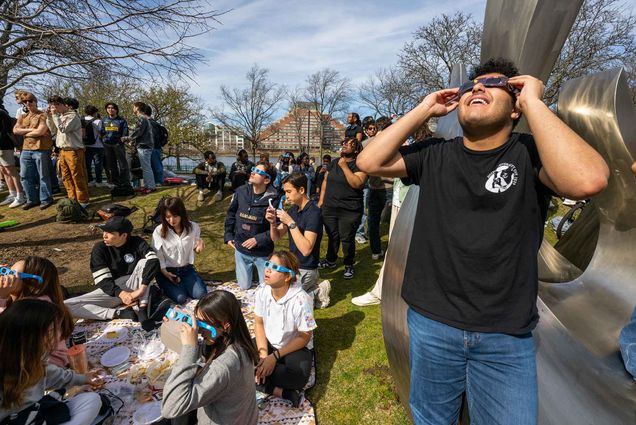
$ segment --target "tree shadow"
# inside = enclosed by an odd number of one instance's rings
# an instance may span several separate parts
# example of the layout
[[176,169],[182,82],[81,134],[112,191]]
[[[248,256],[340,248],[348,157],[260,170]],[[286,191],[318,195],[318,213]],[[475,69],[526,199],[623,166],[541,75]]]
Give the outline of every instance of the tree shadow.
[[316,385],[309,390],[308,397],[315,404],[323,397],[328,387],[332,368],[339,352],[349,349],[353,343],[356,335],[356,326],[365,318],[365,314],[361,311],[356,310],[348,312],[342,316],[325,319],[317,319],[317,324],[320,331],[315,334],[315,342],[314,340],[315,351]]

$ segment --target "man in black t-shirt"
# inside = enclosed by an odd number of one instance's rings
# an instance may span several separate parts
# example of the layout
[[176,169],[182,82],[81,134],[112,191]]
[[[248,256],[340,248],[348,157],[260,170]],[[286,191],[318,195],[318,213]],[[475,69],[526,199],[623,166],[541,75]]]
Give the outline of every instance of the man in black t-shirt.
[[[471,419],[478,423],[499,424],[535,424],[537,411],[536,369],[532,331],[538,320],[536,304],[538,283],[537,260],[550,195],[555,192],[573,199],[586,199],[606,187],[609,171],[601,156],[551,112],[542,101],[544,83],[530,76],[520,76],[512,63],[500,59],[488,61],[474,70],[470,81],[459,88],[442,90],[428,95],[417,107],[375,138],[358,157],[358,168],[372,175],[407,178],[421,187],[401,295],[409,306],[408,315],[411,367],[410,404],[415,424],[456,423],[463,392],[467,395]],[[434,139],[401,148],[403,141],[430,118],[443,116],[456,109],[465,136],[451,140]],[[523,112],[534,137],[511,132]]]
[[[94,320],[129,319],[143,321],[146,317],[149,292],[148,288],[160,270],[159,261],[155,253],[145,240],[137,236],[132,236],[133,225],[127,218],[114,216],[105,223],[96,226],[103,230],[103,241],[97,243],[91,252],[90,267],[97,289],[84,295],[66,300],[65,303],[73,317]],[[137,312],[127,308],[134,305]]]

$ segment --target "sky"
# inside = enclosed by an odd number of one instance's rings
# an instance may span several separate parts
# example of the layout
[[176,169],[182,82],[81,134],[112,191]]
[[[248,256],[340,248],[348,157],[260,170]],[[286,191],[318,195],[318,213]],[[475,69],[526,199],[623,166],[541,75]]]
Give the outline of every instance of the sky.
[[[401,0],[395,1],[348,1],[322,0],[318,2],[303,0],[221,0],[213,3],[218,11],[232,9],[220,18],[215,30],[206,36],[193,40],[193,45],[200,49],[208,61],[196,70],[192,90],[211,107],[222,105],[219,95],[221,85],[240,88],[246,85],[245,74],[254,63],[270,70],[270,80],[291,88],[303,85],[307,76],[326,67],[337,70],[355,84],[365,81],[379,69],[389,67],[397,63],[399,51],[418,28],[442,13],[450,14],[460,10],[472,14],[477,21],[482,21],[485,11],[486,0],[460,0],[448,2],[426,0],[417,2]],[[355,101],[350,108],[365,116],[364,109]]]

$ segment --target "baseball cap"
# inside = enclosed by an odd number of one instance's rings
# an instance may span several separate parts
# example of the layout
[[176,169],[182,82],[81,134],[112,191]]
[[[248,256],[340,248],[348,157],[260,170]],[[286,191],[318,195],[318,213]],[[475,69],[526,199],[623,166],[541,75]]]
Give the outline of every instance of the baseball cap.
[[104,223],[95,226],[107,232],[131,233],[133,229],[133,225],[127,218],[119,216],[114,216]]

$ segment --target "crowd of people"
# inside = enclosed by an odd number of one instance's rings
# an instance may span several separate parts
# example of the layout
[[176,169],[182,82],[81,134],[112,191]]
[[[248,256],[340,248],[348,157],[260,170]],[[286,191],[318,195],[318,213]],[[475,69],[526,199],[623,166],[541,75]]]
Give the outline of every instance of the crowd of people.
[[[428,94],[414,109],[392,123],[389,118],[363,119],[351,112],[338,159],[325,155],[315,169],[309,156],[285,153],[274,166],[265,153],[253,164],[243,150],[227,175],[234,193],[225,219],[224,242],[234,251],[236,280],[241,289],[255,288],[255,339],[251,339],[237,299],[229,291],[209,291],[193,265],[196,255],[205,249],[198,224],[190,220],[182,199],[170,197],[161,202],[161,223],[155,230],[150,244],[134,234],[131,221],[117,216],[100,225],[104,238],[92,248],[90,267],[97,290],[63,301],[56,267],[46,259],[30,257],[13,265],[14,274],[0,277],[0,353],[0,419],[32,408],[46,388],[76,382],[100,385],[95,376],[70,373],[63,343],[72,331],[72,319],[156,321],[168,305],[197,300],[191,323],[180,323],[181,354],[163,391],[162,415],[170,419],[197,410],[200,424],[255,424],[258,418],[254,389],[300,404],[313,360],[314,307],[328,306],[330,283],[319,279],[319,270],[336,267],[341,247],[345,279],[353,278],[357,241],[369,238],[373,260],[383,258],[379,227],[384,210],[394,219],[409,183],[421,186],[401,295],[407,304],[410,347],[410,406],[415,424],[456,423],[465,392],[474,422],[531,425],[537,421],[536,347],[531,333],[537,322],[537,255],[542,238],[549,200],[554,194],[582,200],[602,191],[610,174],[603,158],[542,103],[543,83],[532,76],[520,75],[512,62],[494,58],[476,67],[465,85]],[[39,112],[33,96],[26,94],[28,112],[13,128],[37,154],[23,157],[22,184],[31,177],[38,181],[27,190],[27,203],[50,203],[50,166],[41,164],[50,158],[51,135],[66,151],[58,159],[67,191],[85,204],[84,189],[74,165],[86,164],[73,138],[63,135],[76,126],[73,100],[66,99],[46,112]],[[150,111],[142,104],[134,104],[140,121],[130,137],[139,141],[140,161],[150,166],[143,174],[145,190],[154,190],[153,151]],[[211,151],[195,169],[200,198],[208,190],[221,198],[227,170]],[[448,140],[431,138],[426,121],[456,111],[464,136]],[[100,399],[84,397],[66,402],[72,417],[94,414]],[[94,127],[103,138],[109,130],[125,138],[126,122],[117,119],[116,105],[110,104],[109,123]],[[352,300],[360,306],[380,303],[382,272],[372,291]],[[16,365],[18,346],[35,373],[24,376]],[[109,156],[124,168],[117,176],[127,173],[123,147]],[[512,132],[523,114],[533,135]],[[287,234],[289,249],[276,251],[274,243]],[[319,258],[323,232],[328,238],[326,258]],[[167,298],[153,302],[154,281]]]

